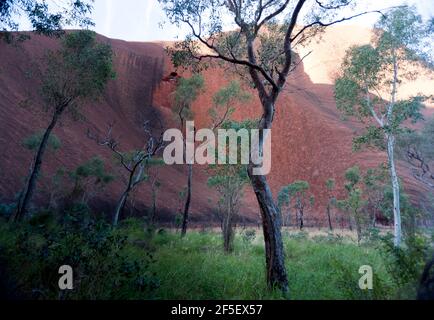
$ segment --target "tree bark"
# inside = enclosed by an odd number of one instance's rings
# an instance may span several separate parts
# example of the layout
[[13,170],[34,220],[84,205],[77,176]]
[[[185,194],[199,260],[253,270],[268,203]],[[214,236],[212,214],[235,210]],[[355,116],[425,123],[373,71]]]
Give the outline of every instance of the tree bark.
[[300,228],[301,232],[302,231],[304,227],[304,210],[302,206],[300,206],[299,209],[300,226]]
[[12,221],[17,222],[21,221],[25,216],[27,214],[30,203],[35,190],[37,181],[40,171],[42,163],[42,160],[46,150],[49,138],[61,114],[61,111],[56,111],[54,114],[52,119],[43,136],[35,157],[34,164],[32,169],[27,183],[23,191],[15,213],[12,217]]
[[278,288],[285,292],[288,292],[288,283],[286,270],[284,262],[284,251],[281,233],[281,224],[278,211],[273,199],[272,194],[265,177],[252,175],[249,169],[249,175],[261,211],[262,223],[265,244],[267,283],[270,288]]
[[393,194],[393,203],[394,225],[394,245],[398,248],[401,244],[401,236],[402,232],[401,227],[400,201],[400,187],[399,180],[397,174],[394,156],[395,138],[392,134],[387,137],[387,150],[389,162],[391,180],[392,184]]
[[233,210],[231,201],[230,196],[229,196],[227,200],[227,208],[226,213],[224,217],[223,226],[224,247],[224,251],[227,253],[231,253],[233,250],[233,238],[234,234],[233,229]]
[[187,196],[184,209],[182,226],[181,237],[184,237],[186,235],[187,231],[189,215],[189,211],[191,202],[192,190],[192,182],[193,170],[193,166],[192,164],[188,164],[188,171],[187,192]]
[[130,190],[126,190],[122,195],[116,207],[115,212],[113,219],[113,225],[115,228],[118,224],[120,215],[124,208],[129,195]]
[[[265,246],[267,283],[270,288],[277,288],[286,294],[288,293],[288,283],[287,274],[285,266],[285,258],[283,242],[281,232],[281,221],[279,211],[274,201],[272,193],[265,176],[252,174],[256,165],[251,161],[248,170],[249,177],[259,205],[261,215]],[[263,154],[264,146],[264,134],[263,130],[272,128],[272,123],[274,116],[274,103],[265,98],[261,93],[260,96],[264,112],[263,117],[259,125],[259,129],[262,133],[259,140],[259,148],[260,154]]]
[[[144,171],[144,165],[143,163],[144,159],[140,159],[134,166],[131,170],[129,175],[127,187],[120,198],[116,207],[113,219],[113,227],[116,227],[118,224],[120,215],[123,211],[130,193],[142,180],[142,176]],[[136,173],[137,169],[140,170]]]
[[331,213],[330,202],[327,206],[327,214],[328,218],[329,230],[332,231],[333,231],[333,228],[331,220]]

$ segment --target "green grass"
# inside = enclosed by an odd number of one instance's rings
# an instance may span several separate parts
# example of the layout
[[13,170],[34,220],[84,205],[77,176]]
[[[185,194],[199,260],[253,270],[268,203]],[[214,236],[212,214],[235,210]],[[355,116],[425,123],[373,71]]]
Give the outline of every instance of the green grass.
[[[235,251],[231,254],[224,254],[221,236],[217,231],[189,231],[186,237],[181,239],[179,234],[171,231],[161,231],[148,232],[138,220],[127,220],[122,223],[119,229],[115,230],[113,234],[127,237],[126,245],[122,247],[120,254],[126,258],[125,262],[144,261],[151,255],[153,261],[149,265],[149,273],[157,279],[158,285],[150,294],[147,290],[143,295],[132,292],[122,292],[122,298],[182,299],[205,300],[218,299],[283,299],[281,292],[268,290],[265,277],[265,259],[263,239],[257,230],[255,239],[248,239],[238,232],[235,239]],[[325,299],[392,299],[403,295],[398,295],[399,289],[387,271],[385,257],[376,244],[366,244],[359,246],[349,239],[330,236],[316,236],[311,238],[305,233],[291,233],[285,230],[283,234],[290,293],[290,298],[298,300]],[[374,289],[366,291],[360,290],[358,283],[361,276],[358,272],[361,265],[370,265],[374,272]],[[18,249],[15,244],[16,233],[4,224],[0,224],[0,246],[11,252]],[[29,279],[39,279],[38,270],[19,270],[23,264],[19,254],[5,257],[16,272],[16,279],[27,273]],[[126,290],[134,290],[136,278],[131,278],[131,285],[125,286]],[[86,296],[99,297],[92,292],[100,292],[102,288],[94,288]],[[111,259],[117,255],[102,255],[98,259]],[[43,271],[45,260],[41,259],[35,266],[41,265]],[[36,233],[32,237],[36,243],[41,241]],[[113,283],[104,281],[104,291]],[[109,297],[116,299],[117,291],[113,291],[115,296]],[[96,275],[102,279],[106,275]],[[112,262],[115,267],[120,263]],[[55,290],[51,296],[57,296]]]
[[[252,243],[245,243],[237,236],[234,254],[223,254],[221,235],[214,233],[202,233],[192,231],[183,240],[176,234],[156,235],[153,241],[156,250],[154,255],[156,262],[152,267],[160,281],[160,286],[155,294],[157,299],[282,299],[280,292],[271,292],[266,288],[264,248],[260,236]],[[382,257],[376,249],[366,246],[360,247],[355,244],[346,243],[317,242],[306,239],[291,239],[285,236],[286,265],[288,272],[291,299],[394,299],[396,291],[391,278],[387,273]],[[359,289],[358,282],[361,276],[358,272],[361,265],[371,265],[374,271],[374,291],[363,291]]]

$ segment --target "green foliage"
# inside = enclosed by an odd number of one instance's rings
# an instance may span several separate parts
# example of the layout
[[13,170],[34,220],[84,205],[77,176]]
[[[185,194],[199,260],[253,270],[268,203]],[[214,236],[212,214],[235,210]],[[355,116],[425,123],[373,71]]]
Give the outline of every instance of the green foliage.
[[[409,195],[407,194],[401,188],[400,197],[400,203],[402,219],[403,232],[406,238],[414,238],[417,234],[417,226],[419,221],[422,221],[426,214],[423,210],[415,206],[411,203]],[[387,186],[384,191],[384,200],[380,206],[381,210],[386,217],[390,219],[393,217],[393,191],[391,187]]]
[[[264,247],[260,244],[262,235],[258,235],[252,230],[246,230],[235,238],[235,254],[227,255],[222,252],[220,234],[210,232],[189,232],[181,242],[174,232],[157,232],[150,237],[143,227],[143,221],[134,219],[124,220],[118,229],[114,230],[104,223],[95,221],[81,226],[69,223],[57,224],[49,213],[39,213],[29,224],[12,226],[0,221],[0,243],[2,259],[7,262],[7,275],[14,279],[27,297],[42,299],[195,299],[282,299],[281,292],[267,290],[263,268]],[[373,241],[359,247],[344,238],[330,234],[310,240],[307,232],[297,232],[284,237],[286,264],[292,293],[291,298],[296,300],[349,299],[414,299],[418,280],[429,252],[427,239],[418,236],[401,248],[395,248],[391,238],[379,242]],[[66,263],[74,267],[74,290],[60,295],[57,284],[59,279],[58,268]],[[371,265],[374,271],[374,290],[359,290],[358,283],[361,276],[358,272],[361,265]]]
[[[43,216],[29,225],[0,225],[0,245],[2,249],[2,258],[7,260],[8,274],[17,282],[24,296],[33,299],[50,299],[85,300],[106,299],[150,299],[158,286],[158,280],[149,268],[155,262],[150,252],[142,249],[142,254],[130,254],[133,248],[129,242],[129,237],[120,231],[114,231],[110,226],[103,222],[95,221],[79,227],[64,222],[60,224],[48,222],[47,217]],[[74,272],[74,291],[61,292],[58,287],[59,274],[58,270],[61,265],[70,265]]]
[[[314,196],[309,194],[310,186],[308,182],[304,181],[296,181],[289,185],[282,187],[278,195],[277,203],[282,216],[283,221],[285,226],[290,223],[286,223],[290,220],[290,209],[293,208],[297,211],[297,219],[299,219],[300,225],[301,230],[304,224],[303,219],[305,209],[309,206],[313,208],[315,199]],[[286,217],[282,210],[287,209]]]
[[[415,7],[400,7],[391,10],[379,20],[373,44],[351,47],[347,52],[343,62],[341,76],[335,81],[335,96],[338,108],[344,115],[354,117],[365,124],[366,130],[364,134],[354,139],[354,148],[357,152],[364,145],[371,146],[384,149],[386,138],[401,133],[404,129],[405,124],[409,121],[414,123],[422,119],[421,109],[427,97],[423,96],[415,96],[405,100],[397,100],[397,86],[404,80],[411,80],[414,76],[405,66],[417,59],[424,59],[423,53],[416,49],[421,43],[422,39],[426,38],[427,33],[421,31],[421,18],[416,12]],[[387,101],[381,96],[385,93],[391,96],[391,101]]]
[[83,204],[87,203],[90,197],[101,191],[116,178],[106,170],[104,162],[100,157],[95,157],[80,165],[75,169],[69,173],[69,178],[73,181],[74,185],[70,195],[70,200],[74,203],[78,201]]
[[409,299],[414,299],[420,278],[426,262],[430,255],[432,248],[429,241],[425,236],[419,235],[406,239],[405,246],[395,247],[391,235],[388,235],[382,239],[380,249],[385,260],[387,269],[397,287],[400,288],[398,295],[400,298]]
[[191,78],[180,78],[175,93],[175,112],[179,117],[183,121],[191,119],[192,115],[191,108],[192,104],[203,90],[205,83],[202,75],[198,74],[194,74]]
[[245,244],[252,244],[252,243],[256,238],[256,231],[253,229],[247,229],[243,232],[241,233],[242,239]]
[[217,129],[219,127],[226,121],[228,121],[235,110],[235,104],[244,103],[248,101],[251,97],[249,93],[244,90],[243,89],[238,81],[233,80],[226,86],[217,91],[213,97],[213,103],[214,107],[209,110],[210,115],[215,128]]
[[113,70],[112,61],[113,53],[110,45],[96,42],[96,33],[86,30],[68,33],[62,40],[62,47],[59,51],[50,53],[47,57],[47,68],[43,74],[42,94],[48,106],[55,108],[55,111],[61,113],[65,107],[69,107],[71,112],[76,111],[76,103],[86,99],[98,97],[103,91],[108,81],[116,76]]
[[107,173],[105,169],[104,162],[99,156],[93,158],[79,166],[73,171],[70,174],[73,179],[87,178],[92,177],[96,178],[95,184],[100,184],[98,183],[107,184],[114,180],[113,176]]
[[14,37],[11,33],[6,31],[17,31],[19,26],[18,17],[23,17],[30,22],[32,28],[35,32],[49,36],[59,36],[63,34],[62,28],[72,24],[77,25],[82,28],[86,28],[94,25],[89,16],[93,8],[93,0],[71,0],[67,1],[67,6],[63,3],[50,4],[46,1],[36,0],[4,0],[0,2],[0,31],[5,32],[0,34],[0,39],[3,35],[6,40],[12,41]]
[[[32,151],[36,151],[39,148],[43,138],[44,132],[38,132],[24,139],[22,143],[25,148]],[[61,148],[61,142],[60,140],[56,135],[52,134],[51,133],[48,139],[47,146],[51,149],[55,151]]]
[[367,218],[361,209],[368,203],[363,198],[363,192],[359,185],[361,178],[360,171],[359,167],[355,166],[356,167],[349,168],[345,173],[345,177],[346,181],[345,188],[347,192],[347,196],[345,199],[337,201],[337,206],[349,215],[350,219],[354,220],[356,225],[357,237],[359,245],[363,236],[364,230],[366,227]]
[[176,229],[178,229],[182,226],[183,216],[183,215],[179,213],[175,215],[174,222]]
[[386,145],[384,135],[384,129],[379,127],[369,125],[371,126],[366,127],[365,133],[353,139],[353,151],[360,151],[365,146],[379,149],[383,151],[386,150]]
[[309,189],[310,187],[308,182],[304,181],[296,181],[288,186],[288,190],[290,195],[295,196],[304,196]]
[[[235,239],[235,255],[225,255],[221,250],[221,242],[219,233],[207,233],[191,232],[181,241],[173,234],[155,237],[154,243],[159,243],[155,256],[156,262],[151,268],[156,271],[161,284],[155,295],[158,299],[261,299],[282,299],[281,293],[267,290],[263,268],[264,247],[260,244],[262,235],[257,235],[258,240],[246,246],[242,236]],[[296,300],[361,299],[392,299],[396,297],[397,287],[386,270],[383,258],[375,247],[359,247],[353,244],[340,241],[315,242],[308,239],[305,232],[303,237],[284,238],[286,262],[292,299]],[[375,271],[374,290],[363,291],[357,286],[361,275],[358,273],[360,266],[370,264]]]
[[332,191],[334,190],[336,185],[336,181],[333,179],[328,179],[326,182],[326,187],[328,191]]
[[[230,194],[236,193],[241,196],[243,187],[248,183],[247,165],[239,163],[237,164],[217,164],[209,166],[208,172],[211,176],[208,180],[208,185],[217,188],[219,192],[228,196]],[[252,126],[254,121],[248,120],[240,122],[227,120],[222,123],[221,127],[226,130],[233,129],[237,131],[243,129],[250,129]],[[242,148],[238,148],[239,153]],[[215,150],[217,154],[219,150]],[[238,141],[239,144],[242,141]],[[240,157],[240,154],[237,156]]]
[[420,14],[418,14],[416,6],[401,6],[396,8],[391,9],[387,14],[382,16],[375,26],[378,46],[382,52],[391,52],[400,49],[399,55],[404,59],[411,61],[419,61],[425,63],[428,67],[432,62],[433,55],[426,46],[429,46],[432,40],[432,34],[434,31],[430,27],[430,21],[424,22]]
[[[176,67],[190,68],[196,71],[210,66],[213,62],[229,68],[252,86],[259,81],[264,81],[268,86],[285,80],[287,74],[293,70],[300,60],[294,53],[297,47],[306,45],[317,35],[323,31],[324,21],[334,18],[338,10],[351,5],[351,1],[329,0],[326,4],[319,1],[310,3],[302,1],[297,6],[289,1],[274,0],[265,2],[261,0],[253,0],[236,2],[215,0],[158,0],[170,23],[178,26],[185,25],[189,31],[185,39],[168,50]],[[254,80],[248,70],[253,65],[250,71],[255,71],[260,79]],[[307,13],[303,22],[298,12],[302,8]],[[223,31],[228,28],[235,31],[229,32]],[[306,28],[301,24],[306,22]],[[290,16],[296,20],[291,21]],[[300,27],[294,28],[295,24]]]
[[348,192],[349,191],[350,191],[354,189],[354,188],[359,182],[361,178],[360,174],[360,170],[358,166],[354,166],[356,167],[349,168],[345,173],[345,179],[347,180],[347,184],[345,186]]
[[388,167],[384,164],[382,164],[376,168],[369,168],[363,176],[363,180],[364,194],[367,202],[365,209],[366,213],[370,216],[372,223],[371,228],[368,228],[368,238],[376,238],[375,222],[377,221],[377,217],[387,218],[389,221],[391,217],[386,215],[383,210],[384,206],[391,206],[393,202],[393,198],[389,198],[385,196],[387,188],[390,188],[390,179],[388,175]]
[[288,206],[290,203],[290,198],[289,187],[287,186],[283,186],[285,187],[282,187],[278,194],[277,201],[278,206],[280,209],[281,210],[284,206]]
[[217,106],[225,106],[234,103],[236,99],[239,102],[244,102],[248,101],[251,97],[249,93],[243,90],[239,82],[233,79],[227,86],[222,88],[214,95],[213,99],[213,103]]

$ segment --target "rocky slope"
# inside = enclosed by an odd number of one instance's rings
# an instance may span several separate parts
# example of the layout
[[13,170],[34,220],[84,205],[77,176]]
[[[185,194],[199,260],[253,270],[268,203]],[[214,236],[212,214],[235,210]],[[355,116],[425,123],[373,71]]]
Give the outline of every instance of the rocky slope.
[[[326,179],[333,178],[338,181],[338,191],[342,192],[342,175],[347,168],[357,163],[364,167],[376,166],[385,156],[377,152],[351,153],[351,142],[353,135],[361,129],[354,122],[343,122],[336,109],[333,97],[333,79],[346,49],[352,44],[369,42],[370,32],[364,29],[346,26],[333,28],[326,32],[321,43],[314,43],[302,50],[312,50],[312,54],[293,73],[284,92],[279,99],[272,138],[272,171],[269,177],[273,190],[276,194],[281,186],[300,179],[308,181],[317,200],[315,209],[309,215],[325,222],[324,210],[327,199],[324,186]],[[124,151],[142,147],[144,142],[142,128],[144,121],[149,120],[156,122],[156,117],[160,118],[167,128],[175,126],[171,105],[175,83],[167,78],[173,70],[164,52],[164,45],[160,43],[134,43],[100,37],[100,40],[111,44],[115,53],[115,68],[118,76],[110,83],[104,96],[97,101],[87,103],[81,109],[86,120],[74,121],[68,115],[54,133],[62,140],[62,148],[55,153],[48,154],[43,169],[44,174],[36,200],[45,201],[50,186],[48,178],[60,167],[71,169],[96,155],[100,155],[111,165],[112,154],[86,137],[87,129],[104,133],[109,123],[115,123],[114,133],[121,143],[120,148]],[[0,143],[2,150],[0,157],[0,194],[4,201],[11,201],[21,186],[23,177],[28,169],[32,155],[22,147],[21,142],[28,135],[44,128],[48,120],[46,114],[40,112],[41,102],[38,96],[38,79],[36,71],[46,50],[55,49],[57,45],[56,40],[34,35],[31,39],[17,46],[0,43]],[[182,166],[160,168],[157,172],[162,184],[158,199],[159,219],[170,222],[180,207],[179,192],[186,186],[186,173]],[[194,174],[192,212],[192,221],[209,223],[214,217],[217,194],[206,185],[207,178],[203,168],[197,167]],[[210,69],[205,72],[206,90],[195,103],[193,108],[197,129],[206,126],[209,122],[208,110],[212,103],[212,95],[221,87],[229,82],[229,76],[219,69]],[[95,201],[100,210],[107,213],[120,194],[122,183],[120,179],[107,188]],[[259,221],[259,213],[252,191],[248,187],[241,212],[250,222]],[[253,98],[248,104],[237,106],[236,119],[256,118],[260,115],[259,101],[252,91]],[[401,165],[401,172],[408,190],[416,201],[422,199],[425,191],[411,176],[405,165]],[[403,86],[403,94],[409,94],[415,88],[426,93],[434,93],[434,82],[423,74],[417,82]],[[150,202],[150,189],[145,183],[134,197],[138,210],[133,214],[142,214]],[[433,108],[428,108],[426,113],[432,113]]]

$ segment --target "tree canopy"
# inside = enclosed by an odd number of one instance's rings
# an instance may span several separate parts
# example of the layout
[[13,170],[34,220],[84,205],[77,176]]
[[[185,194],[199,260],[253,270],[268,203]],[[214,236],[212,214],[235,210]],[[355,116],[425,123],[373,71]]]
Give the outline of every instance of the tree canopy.
[[47,35],[60,35],[63,26],[75,24],[82,28],[92,26],[93,24],[89,17],[93,7],[93,0],[74,0],[60,1],[49,5],[46,0],[2,0],[0,3],[0,31],[6,32],[9,31],[17,31],[19,26],[18,20],[24,17],[29,21],[34,31]]

